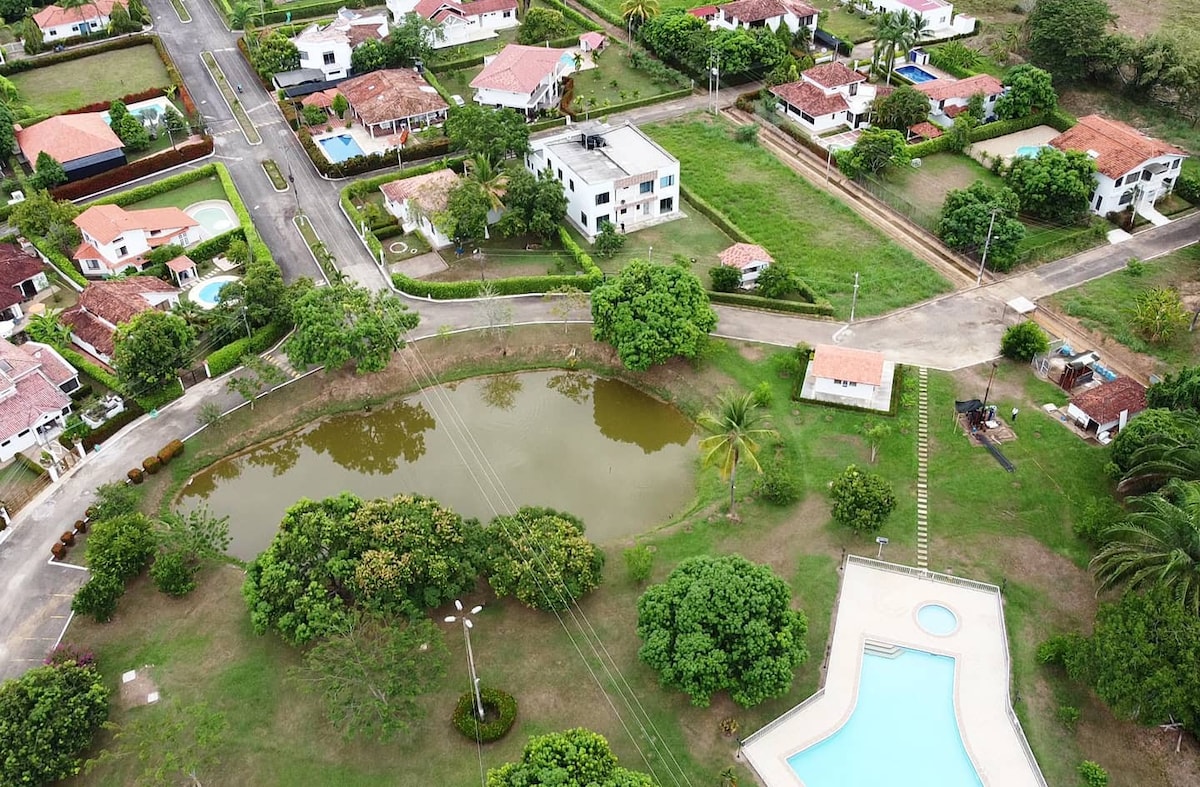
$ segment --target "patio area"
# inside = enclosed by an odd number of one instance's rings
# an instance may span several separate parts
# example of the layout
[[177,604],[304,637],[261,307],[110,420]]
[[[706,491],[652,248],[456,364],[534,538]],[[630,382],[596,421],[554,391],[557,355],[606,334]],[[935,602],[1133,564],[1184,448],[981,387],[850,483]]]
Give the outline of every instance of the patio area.
[[1040,147],[1048,144],[1050,140],[1058,136],[1060,132],[1050,126],[1040,125],[1027,130],[1017,132],[981,142],[973,143],[968,149],[969,155],[987,166],[981,154],[993,159],[999,157],[1008,163],[1015,155],[1019,147]]
[[[335,119],[334,130],[313,135],[313,139],[331,162],[338,163],[356,155],[368,155],[391,152],[397,150],[400,144],[400,135],[394,134],[372,136],[366,128],[357,124],[345,129],[343,121]],[[330,146],[334,142],[338,142],[339,153],[332,153]]]

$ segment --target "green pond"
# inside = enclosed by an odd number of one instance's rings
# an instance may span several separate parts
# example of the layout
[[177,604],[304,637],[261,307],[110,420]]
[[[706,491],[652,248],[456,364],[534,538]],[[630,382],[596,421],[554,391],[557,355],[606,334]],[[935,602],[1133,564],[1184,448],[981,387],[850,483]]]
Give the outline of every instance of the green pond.
[[[507,496],[515,506],[541,504],[581,516],[592,540],[603,543],[646,530],[671,518],[694,498],[696,450],[693,425],[680,411],[624,383],[577,372],[552,371],[475,378],[422,391],[375,410],[332,416],[237,456],[224,459],[192,478],[180,496],[180,507],[189,510],[205,504],[214,514],[230,516],[231,555],[250,560],[269,544],[286,508],[302,497],[318,499],[347,490],[367,499],[414,492],[437,499],[461,514],[489,521]],[[486,479],[498,477],[499,495]]]

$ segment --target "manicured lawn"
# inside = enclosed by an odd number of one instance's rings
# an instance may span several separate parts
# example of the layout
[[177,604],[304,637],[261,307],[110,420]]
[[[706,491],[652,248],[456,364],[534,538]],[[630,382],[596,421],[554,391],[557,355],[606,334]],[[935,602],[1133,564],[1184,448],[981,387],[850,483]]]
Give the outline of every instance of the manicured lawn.
[[848,7],[842,6],[835,0],[816,0],[812,5],[821,11],[818,17],[818,26],[842,40],[850,42],[874,38],[875,26],[869,15],[867,19],[860,19],[859,14],[847,12]]
[[227,199],[226,195],[218,178],[213,176],[180,187],[126,207],[133,209],[157,208],[172,206],[183,209],[197,202],[208,200],[223,200]]
[[885,191],[883,195],[889,203],[930,230],[935,226],[946,196],[952,190],[963,189],[980,180],[990,186],[999,186],[1003,184],[1002,179],[968,156],[949,153],[938,153],[931,156],[921,157],[921,167],[888,167],[881,179],[881,184]]
[[1200,292],[1196,285],[1196,270],[1200,257],[1200,248],[1191,247],[1145,263],[1145,274],[1136,277],[1125,271],[1120,271],[1052,296],[1052,304],[1064,313],[1080,320],[1087,328],[1104,334],[1137,352],[1152,356],[1162,362],[1164,371],[1195,363],[1200,354],[1200,332],[1180,331],[1175,339],[1165,344],[1153,344],[1141,337],[1131,326],[1131,305],[1136,293],[1150,288],[1172,287],[1190,297],[1189,305],[1192,310],[1200,306]]
[[816,189],[763,148],[734,141],[729,123],[687,119],[643,127],[653,138],[681,160],[681,183],[728,217],[738,227],[770,252],[778,262],[794,265],[804,279],[832,302],[838,315],[848,316],[855,272],[862,274],[856,314],[863,316],[878,314],[915,303],[950,289],[944,279],[910,253],[891,242],[838,200]]
[[[528,236],[505,237],[493,226],[492,237],[476,247],[465,248],[462,255],[457,254],[455,247],[451,246],[438,250],[451,269],[426,278],[433,281],[456,281],[483,277],[489,279],[519,276],[553,274],[569,274],[580,270],[572,258],[557,242],[546,244],[537,238]],[[473,254],[474,248],[479,248],[481,256],[477,257]]]
[[[676,254],[695,260],[693,271],[707,284],[707,270],[718,263],[717,254],[735,242],[696,209],[685,201],[680,206],[687,217],[627,234],[624,248],[609,260],[592,253],[596,262],[605,272],[616,273],[632,259],[647,259],[665,264],[671,263]],[[577,241],[587,250],[587,242],[572,228],[572,233]]]
[[21,99],[29,104],[31,113],[37,115],[52,115],[86,105],[115,99],[154,87],[166,88],[170,83],[167,73],[153,46],[148,45],[98,54],[13,75],[9,77],[18,89]]
[[630,66],[627,48],[612,44],[596,60],[597,67],[573,75],[575,89],[572,111],[602,111],[604,107],[642,98],[646,98],[677,90],[688,85],[680,86],[651,79],[649,75]]

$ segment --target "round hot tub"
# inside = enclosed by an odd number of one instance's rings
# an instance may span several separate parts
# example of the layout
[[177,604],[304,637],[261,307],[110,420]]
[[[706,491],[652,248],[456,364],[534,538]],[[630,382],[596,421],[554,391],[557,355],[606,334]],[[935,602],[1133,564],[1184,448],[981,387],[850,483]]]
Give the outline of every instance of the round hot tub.
[[956,632],[959,626],[959,622],[956,614],[948,608],[940,604],[931,603],[921,606],[917,611],[917,623],[925,632],[937,636],[948,636]]

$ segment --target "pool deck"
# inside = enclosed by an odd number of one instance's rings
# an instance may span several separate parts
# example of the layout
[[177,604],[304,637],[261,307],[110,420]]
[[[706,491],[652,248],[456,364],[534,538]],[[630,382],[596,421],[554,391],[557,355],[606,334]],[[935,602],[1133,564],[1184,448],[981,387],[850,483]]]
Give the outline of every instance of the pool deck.
[[[789,757],[830,736],[847,722],[854,708],[865,644],[869,642],[898,646],[956,657],[954,702],[960,735],[984,787],[1047,787],[1009,702],[1010,667],[1002,598],[996,586],[850,555],[845,563],[824,685],[815,695],[745,739],[741,752],[768,787],[796,787],[803,784],[787,763]],[[917,609],[932,602],[951,609],[960,621],[957,631],[945,637],[927,633],[917,623]],[[917,784],[921,775],[911,774]]]
[[974,143],[968,148],[969,155],[983,163],[981,153],[993,158],[999,157],[1010,162],[1016,154],[1017,149],[1024,146],[1041,147],[1048,144],[1050,140],[1058,136],[1060,132],[1050,126],[1040,125],[1026,130],[979,142]]

